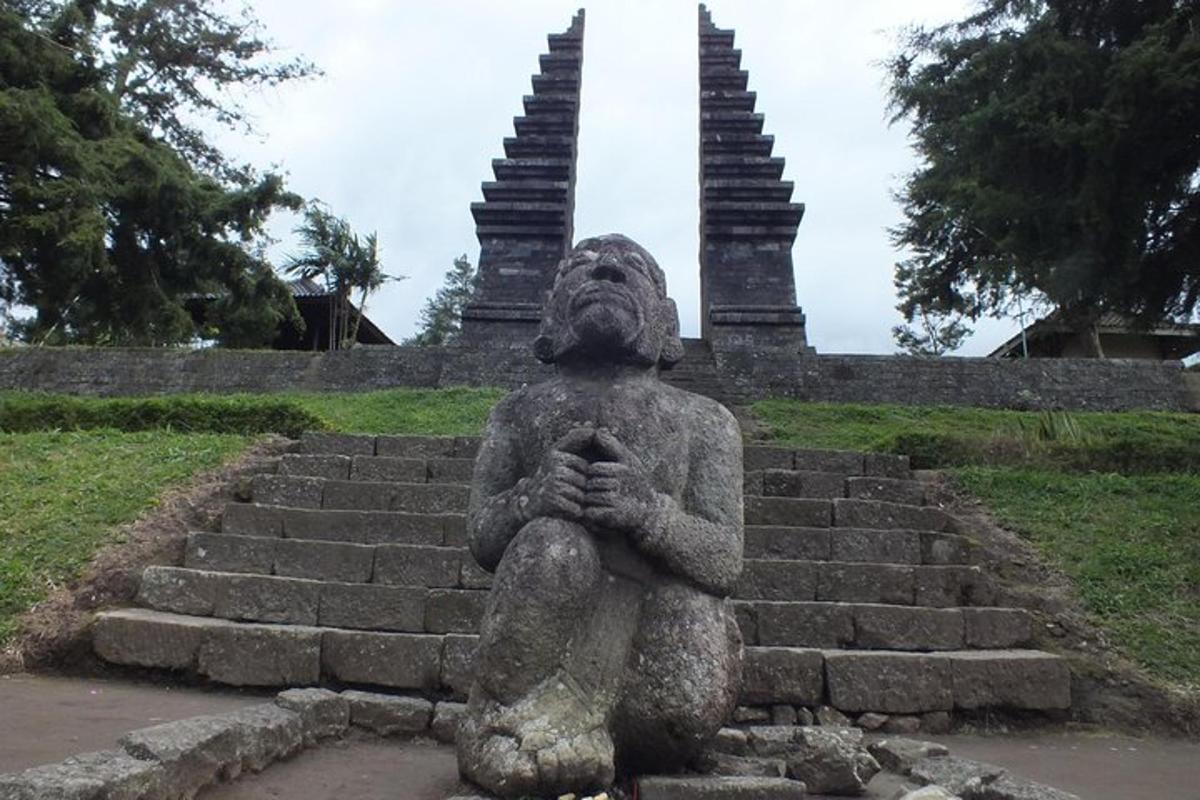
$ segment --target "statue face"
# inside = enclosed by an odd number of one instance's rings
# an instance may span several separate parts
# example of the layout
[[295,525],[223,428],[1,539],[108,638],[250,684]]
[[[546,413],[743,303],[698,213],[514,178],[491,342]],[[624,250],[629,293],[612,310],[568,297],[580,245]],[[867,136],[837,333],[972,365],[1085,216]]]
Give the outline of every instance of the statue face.
[[542,335],[536,345],[539,357],[547,361],[561,361],[568,358],[605,362],[631,362],[651,366],[660,361],[674,363],[681,355],[677,315],[673,301],[666,297],[664,275],[651,255],[633,241],[617,234],[585,240],[578,244],[560,264],[543,323]]

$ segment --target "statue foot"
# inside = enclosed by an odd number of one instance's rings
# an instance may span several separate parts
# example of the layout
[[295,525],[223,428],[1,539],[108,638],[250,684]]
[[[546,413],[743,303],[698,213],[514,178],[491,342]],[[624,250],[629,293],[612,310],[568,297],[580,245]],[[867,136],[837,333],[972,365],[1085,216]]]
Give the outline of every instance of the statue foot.
[[511,707],[505,707],[476,691],[459,734],[459,768],[470,780],[503,797],[519,797],[525,795],[555,795],[608,788],[614,779],[614,746],[604,723],[604,714],[590,706],[584,693],[568,675],[554,675],[536,687],[530,695]]

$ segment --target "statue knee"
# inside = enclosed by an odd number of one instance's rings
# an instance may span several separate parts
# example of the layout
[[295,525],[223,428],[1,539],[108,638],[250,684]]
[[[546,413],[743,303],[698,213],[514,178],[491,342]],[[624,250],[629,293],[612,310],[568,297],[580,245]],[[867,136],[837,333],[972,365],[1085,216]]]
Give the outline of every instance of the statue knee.
[[523,526],[508,546],[497,573],[497,581],[516,580],[526,585],[533,583],[539,585],[548,584],[565,588],[590,586],[600,573],[601,563],[599,552],[591,535],[579,524],[565,520],[544,517],[535,519]]

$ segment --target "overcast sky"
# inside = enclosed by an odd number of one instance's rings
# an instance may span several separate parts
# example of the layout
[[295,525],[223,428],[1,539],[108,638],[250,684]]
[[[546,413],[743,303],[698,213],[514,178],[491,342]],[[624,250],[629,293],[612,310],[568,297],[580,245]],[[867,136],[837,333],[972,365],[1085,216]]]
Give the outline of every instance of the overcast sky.
[[[479,182],[491,179],[490,160],[499,156],[546,46],[545,34],[565,30],[578,3],[532,0],[499,3],[480,0],[342,0],[338,3],[256,0],[254,10],[284,55],[303,55],[320,65],[325,76],[250,97],[247,106],[256,119],[258,136],[222,135],[227,152],[262,167],[276,165],[287,173],[293,191],[323,200],[361,232],[378,231],[386,271],[408,276],[372,297],[367,312],[396,341],[413,333],[421,305],[438,287],[453,258],[465,251],[475,263],[479,252],[468,204],[481,198]],[[969,0],[851,0],[713,0],[708,4],[718,27],[733,28],[765,125],[807,211],[793,249],[799,301],[807,315],[809,340],[822,353],[893,353],[890,328],[899,322],[891,276],[897,256],[885,232],[901,218],[891,193],[914,163],[905,125],[887,126],[882,61],[894,50],[896,29],[911,22],[938,23],[963,16]],[[696,4],[685,0],[600,0],[587,5],[575,229],[577,238],[608,232],[624,232],[650,249],[667,272],[670,292],[678,301],[684,335],[698,335],[698,116]],[[983,355],[1017,330],[1013,323],[982,322],[961,354]],[[281,217],[274,225],[278,256],[291,250],[292,218]]]

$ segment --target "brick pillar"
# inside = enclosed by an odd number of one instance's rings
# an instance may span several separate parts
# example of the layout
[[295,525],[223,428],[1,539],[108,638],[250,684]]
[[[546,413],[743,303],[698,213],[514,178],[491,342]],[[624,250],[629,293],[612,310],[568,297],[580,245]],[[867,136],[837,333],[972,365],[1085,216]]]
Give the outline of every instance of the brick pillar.
[[481,249],[479,258],[480,288],[463,315],[463,343],[473,346],[527,346],[535,336],[546,292],[551,286],[556,265],[570,248],[573,240],[573,216],[584,25],[584,11],[580,9],[565,33],[548,35],[548,52],[540,57],[540,73],[532,77],[533,93],[524,97],[525,114],[514,119],[515,136],[504,139],[505,158],[493,160],[494,181],[482,183],[484,201],[471,204]]

